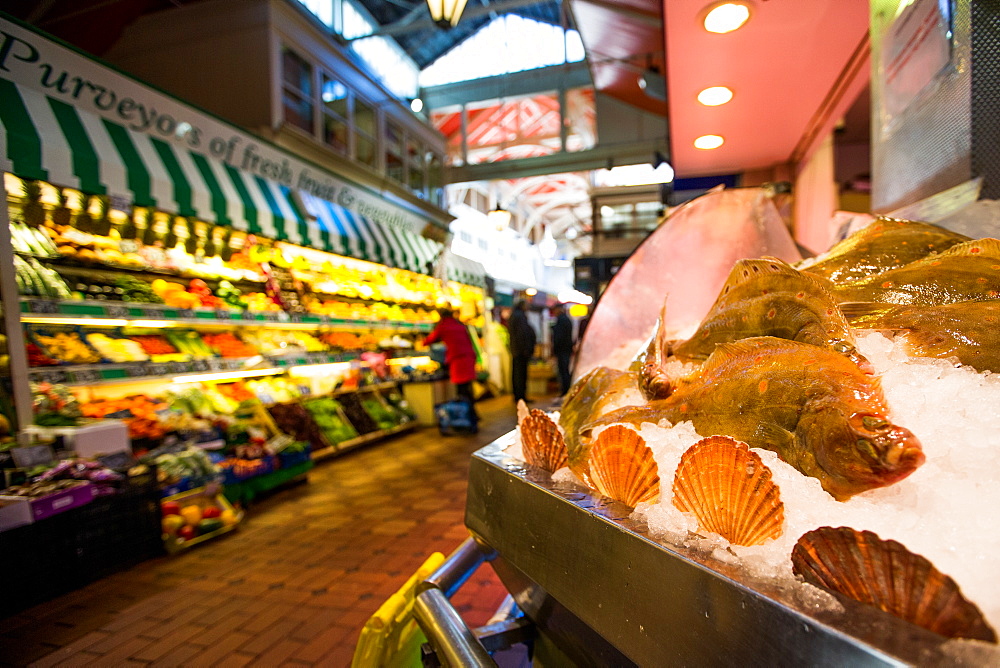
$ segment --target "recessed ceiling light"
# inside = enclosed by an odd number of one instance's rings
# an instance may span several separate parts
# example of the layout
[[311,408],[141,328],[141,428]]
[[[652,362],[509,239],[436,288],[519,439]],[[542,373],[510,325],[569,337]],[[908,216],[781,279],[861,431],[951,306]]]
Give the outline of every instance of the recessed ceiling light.
[[704,89],[698,94],[697,98],[700,103],[706,106],[718,106],[729,102],[733,97],[733,91],[727,87],[723,86],[715,86]]
[[721,34],[735,31],[744,25],[750,17],[750,9],[748,5],[742,2],[725,2],[715,6],[705,15],[703,24],[705,29],[709,32]]
[[722,146],[724,142],[724,138],[718,135],[704,135],[695,139],[694,144],[696,148],[707,150],[714,149]]

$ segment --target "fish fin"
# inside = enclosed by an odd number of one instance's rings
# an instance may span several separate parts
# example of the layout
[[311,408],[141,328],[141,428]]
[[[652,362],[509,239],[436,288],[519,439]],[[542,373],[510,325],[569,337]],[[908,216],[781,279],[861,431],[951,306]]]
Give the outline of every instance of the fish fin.
[[895,306],[879,302],[844,302],[837,305],[844,316],[852,326],[881,324],[884,318],[896,308]]
[[741,259],[735,263],[720,292],[720,298],[728,293],[734,287],[753,281],[762,273],[793,275],[800,276],[801,272],[782,260],[770,257],[751,259]]
[[749,356],[762,349],[773,350],[802,350],[803,345],[812,348],[819,348],[818,346],[770,336],[762,336],[760,337],[751,337],[731,342],[718,344],[712,353],[699,368],[694,371],[692,375],[700,373],[710,375],[719,367],[728,363],[730,358],[744,356]]
[[580,436],[585,439],[589,439],[594,429],[613,424],[629,424],[637,428],[644,422],[658,423],[659,419],[657,402],[651,402],[645,405],[635,406],[626,406],[605,414],[596,419],[582,425],[580,429]]
[[930,255],[922,261],[931,261],[945,257],[958,256],[962,257],[973,256],[1000,257],[1000,239],[992,238],[981,238],[957,244],[940,253]]
[[935,331],[920,330],[907,332],[904,338],[905,346],[908,354],[917,357],[928,357],[940,359],[944,359],[958,355],[959,347],[953,338],[946,337]]
[[793,460],[797,458],[795,443],[796,438],[794,433],[774,423],[762,422],[756,427],[756,434],[760,440],[750,446],[753,447],[760,447],[776,452],[782,460],[795,465]]

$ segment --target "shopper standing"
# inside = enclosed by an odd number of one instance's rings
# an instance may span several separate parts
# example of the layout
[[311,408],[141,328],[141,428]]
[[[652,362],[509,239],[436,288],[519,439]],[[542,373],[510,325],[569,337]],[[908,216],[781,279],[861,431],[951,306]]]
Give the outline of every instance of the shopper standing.
[[455,385],[457,395],[467,400],[472,408],[472,413],[476,415],[472,385],[476,375],[475,365],[476,361],[476,353],[468,330],[465,325],[455,318],[452,310],[447,308],[439,309],[440,320],[430,334],[425,338],[424,343],[428,345],[441,341],[445,346],[445,361],[449,369],[450,381]]
[[536,341],[536,333],[527,319],[527,303],[523,300],[518,300],[508,322],[512,361],[512,387],[515,403],[521,400],[530,403],[526,395],[528,365],[533,354]]
[[552,354],[556,358],[558,375],[560,386],[560,397],[568,392],[571,382],[570,364],[573,351],[573,327],[572,322],[566,312],[565,305],[557,304],[551,309],[555,319],[552,329]]

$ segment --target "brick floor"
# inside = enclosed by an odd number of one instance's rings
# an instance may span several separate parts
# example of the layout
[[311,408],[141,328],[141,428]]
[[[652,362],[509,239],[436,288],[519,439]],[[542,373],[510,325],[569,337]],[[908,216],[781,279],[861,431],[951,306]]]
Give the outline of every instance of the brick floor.
[[[230,666],[348,666],[363,622],[435,551],[450,553],[468,535],[462,523],[470,453],[512,429],[517,417],[509,397],[483,401],[478,408],[484,418],[479,435],[442,437],[430,427],[320,463],[310,472],[308,483],[282,490],[252,505],[240,530],[179,555],[152,560],[0,621],[0,666]],[[490,568],[483,565],[452,599],[470,627],[485,624],[507,593]]]

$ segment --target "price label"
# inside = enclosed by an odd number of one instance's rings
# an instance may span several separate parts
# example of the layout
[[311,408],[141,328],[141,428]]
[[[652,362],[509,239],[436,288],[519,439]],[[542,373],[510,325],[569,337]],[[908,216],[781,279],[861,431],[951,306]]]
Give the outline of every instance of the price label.
[[279,312],[272,311],[264,312],[264,317],[265,321],[272,322],[278,322],[282,314]]
[[140,311],[143,317],[149,319],[159,319],[163,317],[162,312],[157,309],[153,308],[141,308]]
[[91,369],[79,369],[70,373],[71,380],[75,383],[93,383],[102,380],[102,376],[100,371]]
[[167,362],[168,368],[168,372],[173,374],[177,374],[184,373],[190,370],[191,366],[189,363],[181,362]]
[[143,364],[139,363],[134,363],[126,366],[125,369],[127,376],[131,378],[141,377],[147,375]]
[[31,309],[33,313],[51,314],[55,314],[59,312],[59,306],[57,302],[50,300],[34,300],[31,304]]
[[230,320],[232,316],[232,312],[227,309],[216,309],[216,318],[219,320],[226,320],[226,321]]
[[191,319],[195,318],[195,312],[191,309],[177,309],[178,319]]
[[120,319],[130,317],[129,309],[126,306],[117,304],[109,304],[105,306],[105,313],[107,317]]
[[152,363],[147,366],[148,375],[155,376],[161,376],[166,375],[170,372],[170,368],[168,364],[164,363]]
[[205,370],[216,371],[220,371],[224,369],[224,360],[216,358],[212,358],[205,360],[207,365]]
[[195,372],[203,372],[208,371],[211,367],[209,363],[215,361],[208,359],[194,359],[191,363],[192,370]]
[[125,241],[124,239],[119,242],[119,248],[121,253],[126,254],[133,253],[137,253],[139,249],[139,243],[135,240],[130,239]]
[[39,374],[41,382],[46,382],[52,384],[65,384],[67,381],[67,372],[52,369],[48,369]]
[[131,214],[132,203],[132,199],[126,196],[120,195],[110,195],[109,200],[110,208],[123,212],[127,214]]
[[296,313],[292,313],[294,314],[289,314],[289,322],[296,323],[301,323],[303,318],[302,314]]

